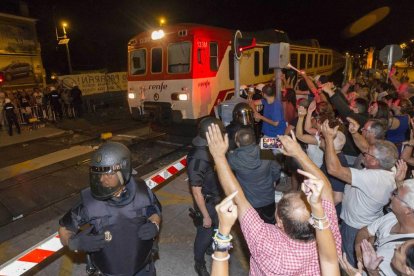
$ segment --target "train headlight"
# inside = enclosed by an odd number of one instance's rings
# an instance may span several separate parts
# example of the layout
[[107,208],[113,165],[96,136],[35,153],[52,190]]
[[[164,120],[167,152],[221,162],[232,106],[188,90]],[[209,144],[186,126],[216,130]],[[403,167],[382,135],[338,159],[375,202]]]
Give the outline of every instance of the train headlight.
[[171,94],[171,99],[177,101],[187,101],[188,99],[188,94],[184,93],[175,93]]
[[136,96],[135,93],[128,93],[128,98],[131,99],[135,99]]
[[162,30],[156,30],[158,31],[153,31],[151,35],[151,39],[153,40],[157,40],[162,39],[165,35],[164,31]]

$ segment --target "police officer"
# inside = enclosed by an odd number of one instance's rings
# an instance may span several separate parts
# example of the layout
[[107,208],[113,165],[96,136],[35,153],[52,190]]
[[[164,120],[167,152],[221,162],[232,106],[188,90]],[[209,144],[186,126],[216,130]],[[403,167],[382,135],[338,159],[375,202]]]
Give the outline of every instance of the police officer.
[[236,104],[233,110],[232,115],[232,120],[228,126],[226,126],[226,132],[228,133],[229,139],[229,150],[231,151],[235,149],[237,147],[235,141],[235,133],[243,126],[249,126],[253,128],[254,122],[254,117],[253,119],[254,112],[253,110],[248,103],[241,102],[241,103]]
[[49,96],[50,100],[50,104],[55,115],[56,120],[57,119],[61,119],[63,117],[63,113],[61,104],[60,99],[61,97],[57,89],[53,86],[50,87],[50,92]]
[[210,247],[212,243],[213,229],[218,226],[218,218],[214,206],[220,201],[219,194],[219,184],[217,175],[214,169],[214,162],[212,157],[209,152],[207,145],[206,134],[210,125],[214,123],[220,125],[224,134],[224,128],[221,121],[213,117],[207,117],[200,121],[198,135],[192,140],[193,146],[187,156],[187,171],[191,188],[192,194],[194,198],[196,210],[202,214],[202,222],[197,227],[197,231],[194,246],[195,269],[199,276],[208,276],[209,274],[206,268],[205,261],[205,256],[206,252]]
[[5,112],[6,118],[8,125],[8,132],[11,137],[13,134],[13,124],[15,125],[18,133],[19,134],[21,133],[20,126],[17,117],[15,107],[11,102],[12,101],[8,98],[6,98],[4,107],[3,107]]
[[[101,146],[92,156],[89,173],[90,177],[90,187],[81,192],[81,202],[72,209],[59,221],[60,225],[59,232],[62,244],[74,251],[83,251],[87,253],[87,267],[90,273],[95,270],[100,275],[133,275],[137,276],[156,275],[152,258],[154,239],[158,236],[161,219],[161,207],[156,197],[146,185],[144,181],[133,176],[136,172],[131,166],[131,154],[128,148],[121,143],[109,142]],[[85,229],[81,227],[87,224],[91,225]]]

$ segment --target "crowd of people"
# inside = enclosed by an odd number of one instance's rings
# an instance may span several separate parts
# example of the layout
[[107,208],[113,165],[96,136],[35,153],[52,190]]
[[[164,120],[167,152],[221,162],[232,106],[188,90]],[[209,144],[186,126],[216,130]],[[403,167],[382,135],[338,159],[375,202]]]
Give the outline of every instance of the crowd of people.
[[[193,141],[193,147],[188,156],[188,177],[200,220],[194,245],[195,270],[200,275],[210,275],[205,265],[204,255],[212,253],[213,262],[212,275],[228,275],[228,262],[232,239],[228,224],[233,225],[237,217],[250,252],[250,275],[340,275],[340,268],[349,275],[414,275],[414,181],[412,177],[414,138],[414,84],[406,77],[398,78],[394,69],[378,79],[370,76],[368,72],[361,72],[342,86],[337,86],[326,76],[311,77],[302,71],[300,81],[294,86],[282,76],[282,99],[277,98],[274,84],[243,88],[240,95],[248,101],[235,105],[233,120],[225,129],[220,120],[210,117],[201,121],[198,135]],[[273,148],[274,159],[268,160],[260,154],[259,139],[265,137],[277,138],[282,146]],[[275,205],[275,188],[282,175],[289,175],[290,189]],[[220,188],[229,197],[220,204]],[[250,112],[255,121],[245,118]],[[212,240],[214,253],[210,252]],[[220,232],[224,223],[225,233]],[[215,235],[213,228],[219,228]]]
[[6,126],[10,136],[13,136],[13,127],[14,125],[19,135],[21,130],[20,124],[30,124],[43,120],[56,121],[65,118],[71,119],[81,117],[83,112],[82,93],[78,86],[74,83],[69,88],[57,83],[57,85],[49,86],[43,89],[36,87],[32,89],[25,89],[14,91],[0,91],[0,127]]

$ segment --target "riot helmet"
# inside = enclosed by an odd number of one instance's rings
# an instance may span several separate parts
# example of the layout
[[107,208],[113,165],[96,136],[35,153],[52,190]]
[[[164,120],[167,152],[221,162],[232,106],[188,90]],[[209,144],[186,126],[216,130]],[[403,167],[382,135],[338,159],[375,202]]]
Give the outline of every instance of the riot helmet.
[[247,103],[243,103],[243,102],[235,105],[232,115],[233,115],[233,121],[239,123],[244,126],[253,125],[254,119],[254,112],[250,105]]
[[90,176],[90,186],[93,197],[99,200],[105,200],[109,199],[119,192],[129,181],[133,172],[131,161],[131,154],[128,148],[122,144],[117,142],[107,142],[94,152],[91,159],[89,174]]
[[222,133],[223,134],[225,133],[225,129],[223,124],[222,121],[214,117],[210,116],[207,117],[202,119],[199,124],[198,128],[199,132],[199,134],[198,134],[201,138],[206,139],[206,132],[208,132],[208,127],[212,125],[210,124],[216,124],[219,126]]

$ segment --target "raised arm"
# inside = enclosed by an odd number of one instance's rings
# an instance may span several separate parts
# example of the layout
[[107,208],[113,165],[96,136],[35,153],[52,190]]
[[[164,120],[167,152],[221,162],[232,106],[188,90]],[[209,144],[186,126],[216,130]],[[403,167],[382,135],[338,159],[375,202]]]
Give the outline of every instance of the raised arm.
[[[414,166],[414,157],[411,155],[413,155],[414,141],[414,135],[413,130],[411,130],[410,135],[410,139],[406,145],[405,143],[403,150],[401,154],[401,159],[402,159],[410,165]],[[411,125],[413,125],[413,121],[411,118]]]
[[358,131],[360,126],[358,122],[350,117],[348,117],[346,118],[349,123],[349,125],[348,129],[351,134],[354,141],[359,150],[364,153],[368,151],[369,145],[367,141]]
[[[297,141],[295,136],[293,132],[291,132],[292,137],[286,136],[278,136],[283,146],[282,153],[288,156],[294,157],[300,164],[304,171],[308,172],[315,176],[316,178],[320,179],[326,183],[330,183],[329,182],[325,175],[310,159],[307,155],[302,149]],[[333,194],[332,190],[331,185],[326,185],[322,192],[322,199],[327,200],[333,203]]]
[[343,167],[340,162],[335,150],[334,145],[334,139],[336,136],[339,126],[335,127],[334,129],[330,128],[328,120],[325,120],[321,128],[321,131],[325,139],[325,160],[327,168],[328,173],[333,176],[345,182],[346,183],[351,184],[352,180],[352,176],[351,171],[348,167]]
[[303,129],[303,124],[304,118],[306,115],[306,110],[304,107],[300,106],[298,110],[298,121],[295,129],[296,131],[296,137],[301,141],[307,144],[310,144],[317,145],[318,143],[317,139],[313,136],[312,135],[304,134]]
[[234,199],[235,202],[238,207],[238,217],[240,221],[246,213],[252,206],[247,200],[241,187],[239,183],[235,177],[227,161],[226,157],[226,153],[228,149],[228,137],[226,133],[224,139],[217,124],[213,124],[208,128],[208,132],[206,136],[210,152],[213,157],[216,166],[219,179],[222,187],[226,195],[229,195],[238,190],[238,192]]
[[308,109],[304,127],[305,131],[311,135],[316,135],[318,131],[317,129],[312,127],[312,117],[313,113],[316,109],[316,102],[314,101],[312,101],[309,106]]
[[[335,241],[331,230],[329,226],[329,221],[321,220],[322,225],[318,226],[314,226],[316,229],[316,239],[321,271],[321,275],[340,275],[338,259]],[[330,183],[317,178],[313,175],[304,171],[298,170],[298,172],[309,178],[302,183],[302,190],[305,194],[308,202],[311,207],[312,216],[318,218],[326,218],[326,214],[322,206],[321,195],[323,191]]]

